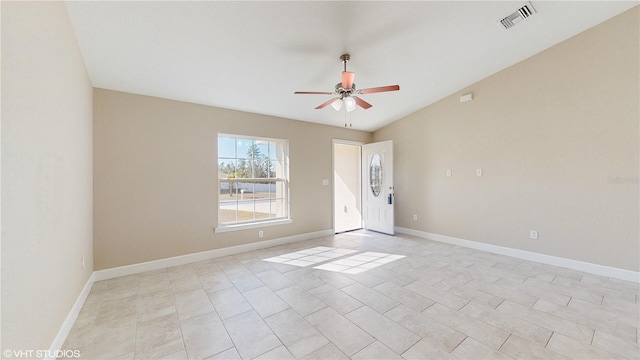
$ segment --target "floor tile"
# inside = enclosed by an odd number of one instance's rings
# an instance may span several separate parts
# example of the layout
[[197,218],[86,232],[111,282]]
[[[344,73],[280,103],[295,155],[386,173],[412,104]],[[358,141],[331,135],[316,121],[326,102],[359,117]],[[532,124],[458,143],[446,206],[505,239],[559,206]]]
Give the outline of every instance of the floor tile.
[[401,287],[389,282],[385,282],[372,289],[415,310],[420,312],[434,304],[435,302],[405,288]]
[[332,343],[326,345],[308,355],[303,358],[305,360],[324,360],[328,359],[337,360],[348,360],[349,358]]
[[472,280],[465,284],[468,287],[493,295],[527,307],[533,306],[533,304],[539,299],[535,297],[522,292],[515,288],[504,286],[502,286],[477,280]]
[[546,347],[547,349],[573,359],[613,359],[618,358],[613,354],[603,350],[600,350],[590,345],[585,344],[559,333],[554,333]]
[[350,357],[355,360],[389,360],[398,359],[402,360],[403,358],[399,355],[394,352],[383,344],[378,341],[376,341],[357,353]]
[[[410,331],[422,337],[423,346],[427,346],[433,349],[438,349],[444,352],[450,352],[462,342],[468,336],[461,332],[440,323],[418,312],[403,305],[401,305],[384,314],[384,315]],[[414,356],[421,352],[416,350]]]
[[326,308],[304,317],[308,321],[317,329],[338,348],[348,356],[353,355],[375,341],[375,339],[367,333],[347,319],[330,308]]
[[228,335],[220,319],[215,312],[212,312],[181,320],[182,333],[187,354],[189,359],[203,359],[211,356],[233,347],[234,345]]
[[167,355],[162,356],[157,360],[188,360],[188,357],[185,350],[184,349]]
[[355,283],[340,290],[380,313],[383,313],[400,304],[399,302],[388,297],[374,290],[359,283]]
[[286,302],[290,306],[301,315],[305,316],[328,306],[323,302],[311,294],[307,292],[298,286],[293,286],[277,291],[276,294]]
[[227,278],[221,270],[219,273],[213,273],[199,276],[199,279],[202,286],[207,293],[228,289],[234,287],[233,283]]
[[419,341],[421,337],[407,330],[393,321],[366,306],[364,306],[344,316],[349,320],[364,330],[393,351],[398,354],[402,353]]
[[313,269],[297,269],[299,270],[289,271],[283,274],[297,285],[305,290],[308,290],[319,286],[324,285],[325,282],[320,279],[312,274]]
[[592,345],[597,348],[628,359],[632,359],[636,360],[640,358],[640,346],[636,343],[625,340],[621,338],[596,329],[593,340]]
[[120,299],[106,301],[102,302],[94,320],[96,324],[102,323],[127,317],[135,317],[137,310],[137,295],[132,296]]
[[545,348],[546,343],[543,346],[537,345],[515,335],[511,335],[500,349],[500,352],[517,359],[538,359],[542,360],[561,359],[569,360],[569,358],[554,352]]
[[507,332],[518,336],[540,346],[544,347],[547,343],[552,334],[551,330],[542,327],[520,319],[507,315],[492,308],[470,302],[464,308],[460,310],[461,313],[466,314],[477,320],[503,330]]
[[144,321],[139,320],[135,340],[135,353],[136,359],[145,359],[156,358],[173,353],[184,349],[181,331],[177,316],[176,314],[171,314]]
[[356,281],[344,275],[334,272],[330,272],[318,270],[311,273],[315,276],[326,283],[338,289],[340,289],[344,287],[352,284],[356,282]]
[[242,359],[236,349],[234,347],[229,349],[212,356],[207,358],[207,360],[240,360]]
[[289,360],[287,359],[295,360],[296,358],[289,352],[287,348],[283,346],[280,346],[270,351],[255,358],[255,359],[260,360],[271,360],[275,359],[280,360]]
[[265,286],[244,292],[243,295],[246,299],[258,313],[263,318],[265,318],[289,308],[289,305],[271,290],[268,287]]
[[225,319],[242,313],[253,309],[251,305],[249,304],[236,288],[230,288],[208,294],[210,300],[221,319]]
[[[572,299],[567,307],[563,307],[540,299],[532,309],[537,310],[591,329],[603,331],[631,342],[636,341],[636,333],[640,319],[625,316],[617,311],[615,312],[602,306],[597,305],[593,305],[588,302],[578,299]],[[571,336],[571,334],[565,334]]]
[[508,315],[533,323],[558,333],[569,336],[585,344],[590,344],[593,338],[594,330],[571,321],[551,315],[547,313],[533,309],[505,300],[496,310]]
[[266,323],[291,353],[297,358],[302,358],[330,342],[317,330],[294,310],[290,309],[278,313],[264,319]]
[[424,297],[433,301],[444,305],[454,310],[458,310],[468,303],[469,300],[458,296],[448,292],[440,290],[422,281],[416,281],[405,286],[405,288],[409,290],[417,293]]
[[235,345],[236,349],[244,360],[245,358],[252,359],[282,345],[282,344],[255,311],[249,311],[224,320],[223,321],[229,335]]
[[[93,286],[62,348],[80,350],[84,359],[179,359],[302,358],[306,359],[391,358],[421,359],[486,358],[572,358],[589,359],[616,358],[639,360],[640,317],[640,284],[628,282],[399,234],[395,237],[363,230],[303,241],[96,282]],[[350,274],[312,268],[335,262],[345,264]],[[282,263],[293,260],[304,261],[310,266],[302,267]],[[281,263],[263,261],[268,258],[281,258]]]
[[435,304],[421,313],[456,330],[463,333],[472,338],[496,350],[497,351],[510,334],[505,331],[480,321],[458,311],[452,310],[445,306],[440,304]]
[[198,289],[174,294],[175,307],[180,321],[196,316],[212,312],[214,308],[209,298],[203,289]]
[[431,342],[430,342],[425,338],[420,341],[413,346],[402,354],[402,358],[407,359],[416,360],[433,359],[459,359],[448,352],[436,347],[433,347]]
[[362,303],[352,297],[328,284],[326,284],[319,287],[307,291],[322,301],[337,312],[343,315],[356,309],[364,305]]
[[458,358],[463,359],[483,359],[502,360],[513,359],[513,358],[503,353],[499,352],[493,348],[486,345],[468,336],[460,345],[453,350],[451,354]]
[[257,273],[256,276],[268,287],[273,291],[276,291],[295,285],[295,283],[285,276],[276,270],[271,270],[263,272]]

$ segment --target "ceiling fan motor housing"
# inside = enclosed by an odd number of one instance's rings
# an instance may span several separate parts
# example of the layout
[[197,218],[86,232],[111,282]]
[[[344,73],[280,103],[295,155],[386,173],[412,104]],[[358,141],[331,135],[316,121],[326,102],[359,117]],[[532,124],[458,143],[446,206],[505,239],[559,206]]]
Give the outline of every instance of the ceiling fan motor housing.
[[341,99],[345,97],[345,96],[349,96],[356,93],[356,84],[354,83],[352,84],[352,88],[350,89],[344,89],[342,85],[342,83],[337,83],[335,87],[335,93],[339,95]]

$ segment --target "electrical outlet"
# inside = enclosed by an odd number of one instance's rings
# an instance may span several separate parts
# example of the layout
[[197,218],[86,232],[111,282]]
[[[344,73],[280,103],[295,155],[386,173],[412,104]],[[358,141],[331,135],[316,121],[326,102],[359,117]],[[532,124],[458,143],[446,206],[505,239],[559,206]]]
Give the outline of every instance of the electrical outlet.
[[418,215],[416,214],[413,215],[413,220],[416,221],[418,220]]
[[449,169],[446,170],[446,175],[447,177],[451,177],[452,175],[452,171]]
[[535,230],[531,230],[530,233],[530,239],[538,239],[538,231]]
[[476,171],[476,176],[481,177],[483,172],[481,168],[478,168]]
[[264,234],[262,230],[260,230],[258,234],[259,238],[262,238]]

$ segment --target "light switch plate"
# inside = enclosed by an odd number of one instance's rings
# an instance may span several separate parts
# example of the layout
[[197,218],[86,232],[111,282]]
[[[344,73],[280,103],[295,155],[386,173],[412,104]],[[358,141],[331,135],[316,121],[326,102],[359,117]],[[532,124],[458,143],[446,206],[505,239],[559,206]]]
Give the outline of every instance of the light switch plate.
[[322,185],[324,186],[328,186],[329,184],[329,179],[322,179]]
[[446,175],[447,177],[451,177],[452,175],[452,171],[449,169],[446,170]]

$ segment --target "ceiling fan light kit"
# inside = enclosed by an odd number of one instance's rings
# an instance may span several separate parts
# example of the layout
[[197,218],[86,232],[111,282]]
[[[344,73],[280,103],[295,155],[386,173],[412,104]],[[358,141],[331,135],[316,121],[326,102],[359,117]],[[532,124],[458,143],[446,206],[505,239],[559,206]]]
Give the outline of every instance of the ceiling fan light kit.
[[357,90],[356,85],[354,82],[355,74],[354,72],[347,71],[346,65],[350,58],[350,54],[343,54],[339,57],[343,64],[343,68],[341,82],[336,84],[334,92],[312,92],[298,91],[293,94],[309,94],[334,95],[335,97],[319,105],[314,109],[321,109],[330,104],[338,112],[343,106],[343,102],[346,112],[352,112],[358,106],[366,110],[373,106],[356,95],[361,95],[380,92],[397,91],[400,89],[399,85],[393,85]]

